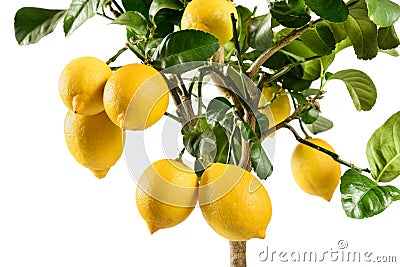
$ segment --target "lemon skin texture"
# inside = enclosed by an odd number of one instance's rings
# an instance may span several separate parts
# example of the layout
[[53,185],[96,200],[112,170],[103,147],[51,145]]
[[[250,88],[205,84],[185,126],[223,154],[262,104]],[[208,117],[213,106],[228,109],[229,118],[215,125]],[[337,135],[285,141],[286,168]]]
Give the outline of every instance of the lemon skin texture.
[[270,199],[268,193],[258,179],[254,177],[251,173],[237,166],[218,163],[214,163],[205,170],[201,178],[199,190],[199,202],[202,213],[206,221],[213,230],[221,236],[232,241],[244,241],[253,238],[264,238],[266,234],[266,229],[272,216],[272,208]]
[[161,229],[169,228],[175,226],[185,220],[192,212],[197,202],[198,184],[198,178],[194,171],[184,164],[176,160],[162,159],[151,164],[142,174],[138,182],[136,193],[136,203],[138,210],[142,217],[146,222],[151,235]]
[[108,78],[112,75],[112,72],[108,65],[96,58],[92,57],[80,57],[69,62],[65,67],[60,75],[58,87],[62,100],[69,110],[81,115],[92,115],[97,114],[104,110],[103,99],[103,91]]
[[[298,144],[293,152],[291,160],[291,168],[294,179],[302,190],[311,195],[319,196],[328,201],[330,201],[339,182],[341,174],[340,164],[332,159],[331,157],[315,149],[303,144]],[[334,152],[334,150],[326,141],[319,139],[307,139],[307,140],[332,152]]]
[[150,66],[142,64],[130,64],[122,67],[113,73],[106,83],[104,93],[103,100],[106,113],[114,123],[122,129],[133,130],[143,130],[154,124],[164,115],[169,103],[169,91],[168,86],[164,79],[158,71]]
[[68,111],[68,112],[65,118],[64,129],[65,138],[69,151],[78,163],[91,170],[97,178],[101,178],[105,177],[111,167],[117,162],[121,155],[123,150],[124,133],[121,129],[111,122],[104,111],[95,115],[81,115]]
[[222,46],[232,39],[233,35],[233,30],[232,25],[231,14],[232,12],[237,20],[238,15],[234,4],[229,0],[193,0],[186,7],[181,20],[181,29],[192,29],[199,30],[213,34],[214,36],[218,38],[221,45]]

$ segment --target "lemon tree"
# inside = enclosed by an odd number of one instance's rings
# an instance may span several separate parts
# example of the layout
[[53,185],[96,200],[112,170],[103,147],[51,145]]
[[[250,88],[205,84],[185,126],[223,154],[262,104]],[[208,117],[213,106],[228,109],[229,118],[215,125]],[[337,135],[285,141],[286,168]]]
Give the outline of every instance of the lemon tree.
[[[328,97],[326,84],[333,80],[340,80],[345,84],[356,111],[369,111],[374,107],[379,91],[367,74],[350,66],[331,74],[329,68],[338,53],[345,49],[352,49],[359,60],[371,60],[383,53],[396,57],[400,42],[396,32],[396,23],[400,16],[400,6],[391,0],[278,0],[265,2],[262,9],[243,6],[229,0],[85,0],[74,0],[59,9],[23,7],[15,15],[15,38],[20,45],[34,44],[55,30],[58,23],[62,23],[65,36],[69,36],[93,16],[103,16],[106,22],[98,26],[99,32],[110,23],[126,28],[126,43],[116,44],[116,53],[97,60],[89,56],[74,60],[67,65],[60,78],[59,91],[64,103],[70,110],[67,116],[65,129],[66,141],[71,153],[79,163],[93,171],[96,176],[102,177],[121,155],[123,131],[129,130],[142,131],[157,123],[163,114],[180,125],[183,147],[176,159],[161,159],[148,166],[141,176],[137,189],[136,203],[151,232],[177,225],[188,217],[197,200],[205,220],[216,233],[230,241],[231,267],[246,266],[246,240],[253,238],[264,238],[271,218],[273,199],[269,199],[266,187],[260,182],[276,171],[264,144],[279,130],[288,129],[299,143],[292,153],[291,168],[296,182],[304,192],[330,200],[334,191],[340,191],[344,215],[358,219],[372,217],[382,212],[392,203],[400,199],[400,190],[390,183],[400,175],[400,151],[399,147],[400,113],[394,114],[374,132],[366,145],[366,156],[370,166],[359,167],[349,161],[345,155],[338,155],[328,141],[315,136],[332,128],[334,122],[323,116],[320,99]],[[115,65],[116,59],[129,52],[137,57],[137,61],[124,66]],[[206,102],[203,96],[206,87],[213,87],[219,95]],[[186,166],[181,161],[184,154],[194,158],[193,166]],[[173,113],[167,112],[171,100],[177,108]]]

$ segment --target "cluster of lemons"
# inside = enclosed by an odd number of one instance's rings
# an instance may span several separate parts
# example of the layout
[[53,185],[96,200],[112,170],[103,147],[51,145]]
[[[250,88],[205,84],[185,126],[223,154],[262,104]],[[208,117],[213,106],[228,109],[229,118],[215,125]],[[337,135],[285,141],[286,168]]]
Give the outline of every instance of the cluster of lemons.
[[69,110],[66,116],[64,126],[65,139],[70,152],[79,163],[93,172],[96,177],[101,178],[105,177],[110,168],[116,163],[122,154],[124,143],[124,129],[142,130],[152,125],[162,117],[167,108],[169,100],[168,93],[168,87],[162,76],[152,67],[141,64],[130,64],[122,67],[113,73],[107,64],[95,57],[80,57],[67,64],[60,75],[59,84],[59,90],[61,98]]
[[[150,66],[139,64],[130,64],[122,67],[114,72],[101,60],[91,57],[81,57],[70,62],[62,71],[59,82],[59,90],[62,100],[69,110],[65,119],[65,138],[69,151],[80,164],[91,170],[96,177],[103,178],[120,157],[124,146],[124,130],[143,130],[154,124],[164,115],[169,103],[168,86],[159,72]],[[136,204],[151,233],[177,225],[186,219],[198,203],[205,219],[212,229],[226,239],[238,241],[254,238],[263,238],[272,213],[271,201],[263,185],[249,172],[237,166],[227,164],[215,163],[208,167],[201,176],[200,182],[195,172],[179,160],[161,159],[148,166],[139,179],[136,194]],[[340,165],[324,154],[306,146],[298,145],[292,156],[292,170],[296,181],[304,191],[330,200],[339,180],[340,174]],[[237,18],[236,8],[230,0],[193,0],[186,6],[180,28],[201,30],[215,35],[222,45],[232,39],[231,13]],[[262,91],[261,106],[274,99],[267,109],[260,109],[274,125],[279,123],[290,115],[290,102],[284,90],[280,87],[277,92],[273,87],[265,86]],[[334,150],[324,141],[316,139],[310,141],[332,151]]]

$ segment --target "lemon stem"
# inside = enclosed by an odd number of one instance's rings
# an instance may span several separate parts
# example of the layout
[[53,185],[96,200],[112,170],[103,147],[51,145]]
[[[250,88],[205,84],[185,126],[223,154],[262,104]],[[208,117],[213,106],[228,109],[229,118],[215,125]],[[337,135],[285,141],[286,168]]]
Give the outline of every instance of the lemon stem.
[[107,60],[106,64],[109,65],[117,60],[117,58],[127,50],[129,49],[127,45],[124,46],[124,47],[119,50],[116,54],[109,59]]
[[339,155],[333,152],[306,140],[301,137],[292,126],[285,122],[284,127],[288,129],[292,132],[295,137],[297,141],[301,143],[317,150],[328,155],[333,159],[339,163],[355,170],[360,173],[365,172],[370,173],[371,171],[367,168],[360,168],[356,166],[352,163],[342,160]]

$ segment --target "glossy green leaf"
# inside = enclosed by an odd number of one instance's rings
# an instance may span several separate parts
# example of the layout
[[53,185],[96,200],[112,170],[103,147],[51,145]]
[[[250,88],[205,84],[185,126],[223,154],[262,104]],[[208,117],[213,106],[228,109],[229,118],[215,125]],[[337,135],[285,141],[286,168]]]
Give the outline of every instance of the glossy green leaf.
[[256,111],[256,133],[259,138],[260,138],[265,135],[265,133],[269,128],[269,122],[268,117],[264,114],[258,111]]
[[268,14],[261,16],[253,18],[249,21],[247,25],[248,41],[249,46],[257,50],[263,51],[271,45],[273,38],[273,34],[271,24],[271,15],[269,12]]
[[220,46],[218,39],[211,34],[195,30],[184,30],[172,33],[165,37],[152,58],[152,65],[158,69],[162,69],[187,62],[200,61],[206,61],[216,53]]
[[378,31],[378,46],[380,49],[387,50],[393,49],[399,46],[400,42],[395,30],[394,26],[390,26],[388,27],[380,28]]
[[305,32],[304,32],[302,36],[302,40],[306,46],[312,50],[316,54],[323,56],[331,54],[335,47],[335,39],[333,34],[328,26],[321,25],[317,25],[316,27],[311,28]]
[[183,3],[178,0],[153,0],[149,9],[149,15],[152,20],[154,19],[157,14],[158,13],[162,10],[164,9],[177,10],[182,10],[183,8]]
[[232,106],[230,102],[224,97],[217,97],[213,99],[212,99],[208,105],[206,111],[206,116],[207,120],[210,124],[213,123],[222,121],[224,119],[225,115]]
[[269,177],[272,173],[273,169],[273,167],[265,151],[260,142],[254,142],[251,148],[250,155],[250,159],[254,170],[257,175],[260,179],[264,180]]
[[333,122],[326,118],[321,116],[319,116],[316,121],[315,120],[312,124],[308,124],[306,125],[310,132],[314,134],[318,134],[329,130],[333,127]]
[[322,18],[329,21],[339,23],[337,22],[342,22],[346,21],[349,11],[346,4],[343,0],[305,0],[305,2],[310,8],[310,9]]
[[147,19],[149,18],[149,9],[152,2],[152,0],[122,0],[123,7],[124,7],[126,11],[136,11],[140,13]]
[[310,21],[311,17],[307,12],[305,8],[303,10],[297,9],[294,5],[290,5],[285,1],[277,1],[271,3],[270,10],[272,17],[285,27],[292,28],[299,28],[305,25]]
[[69,36],[71,34],[79,27],[85,22],[96,14],[98,8],[102,6],[104,2],[103,0],[72,0],[70,6],[66,12],[64,19],[64,30],[65,36]]
[[378,184],[367,177],[351,169],[345,172],[341,179],[340,187],[342,207],[348,217],[360,219],[371,217],[382,212],[394,201],[400,200],[400,190],[393,186],[379,186]]
[[385,182],[389,182],[391,181],[400,175],[400,111],[390,117],[385,123],[374,132],[368,142],[366,152],[372,175],[377,181]]
[[250,158],[253,168],[257,175],[261,179],[265,179],[272,174],[272,165],[256,133],[247,123],[243,122],[239,122],[239,126],[241,134],[244,140],[248,142],[252,142],[252,147],[250,153]]
[[[249,46],[247,40],[247,24],[250,19],[251,19],[252,13],[249,9],[243,6],[240,5],[236,7],[236,8],[238,15],[238,25],[237,29],[239,34],[238,39],[241,51],[244,52],[248,50]],[[233,50],[234,48],[233,42],[229,42],[233,45],[232,48]]]
[[319,115],[319,111],[314,108],[312,108],[300,114],[301,118],[301,119],[304,123],[309,124],[313,123],[318,119]]
[[216,155],[214,159],[214,162],[227,163],[229,150],[229,145],[230,147],[228,136],[227,136],[224,128],[218,123],[217,122],[213,128],[213,132],[216,138],[216,144],[217,148]]
[[240,121],[239,124],[240,131],[243,138],[246,142],[259,142],[258,137],[255,132],[251,127],[251,126],[244,122]]
[[142,14],[136,11],[129,11],[124,13],[112,22],[114,24],[124,25],[126,26],[136,34],[140,36],[146,36],[146,35],[148,31],[148,27],[146,19]]
[[359,2],[350,8],[350,13],[347,20],[344,25],[346,32],[350,39],[357,57],[357,58],[367,60],[376,57],[378,50],[377,31],[377,27],[374,22],[369,19],[368,14],[367,8],[365,2]]
[[296,92],[299,92],[304,90],[310,88],[312,81],[297,77],[298,76],[294,75],[290,72],[283,76],[283,82],[282,87],[288,89],[292,90]]
[[217,152],[217,148],[216,137],[211,127],[207,125],[208,126],[201,130],[200,129],[196,129],[192,131],[183,133],[183,143],[186,149],[191,155],[197,159],[201,159],[207,166],[213,162]]
[[54,31],[55,28],[60,19],[64,16],[66,10],[53,10],[31,7],[23,7],[17,11],[15,16],[14,23],[15,37],[19,45],[25,45],[37,43],[40,39]]
[[396,3],[389,0],[365,0],[366,3],[368,8],[368,14],[371,20],[376,24],[382,27],[387,27],[391,26],[399,19],[400,15],[400,6]]
[[352,69],[343,70],[336,73],[329,77],[329,80],[337,79],[344,82],[349,92],[355,106],[358,111],[366,111],[371,110],[374,105],[376,101],[377,95],[377,91],[375,86],[373,82],[369,76],[363,72],[358,70]]

